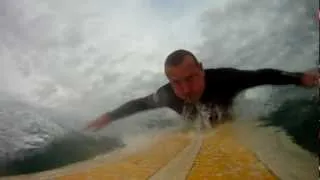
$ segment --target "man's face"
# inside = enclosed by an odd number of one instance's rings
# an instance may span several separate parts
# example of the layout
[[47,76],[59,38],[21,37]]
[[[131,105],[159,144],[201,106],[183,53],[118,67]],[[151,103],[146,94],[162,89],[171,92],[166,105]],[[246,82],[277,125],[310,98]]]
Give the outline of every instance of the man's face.
[[203,93],[205,86],[205,81],[204,72],[202,68],[201,64],[198,64],[194,61],[192,56],[186,55],[182,63],[176,66],[172,66],[166,67],[165,71],[169,81],[176,95],[182,99],[190,103],[193,103],[198,101],[201,97]]

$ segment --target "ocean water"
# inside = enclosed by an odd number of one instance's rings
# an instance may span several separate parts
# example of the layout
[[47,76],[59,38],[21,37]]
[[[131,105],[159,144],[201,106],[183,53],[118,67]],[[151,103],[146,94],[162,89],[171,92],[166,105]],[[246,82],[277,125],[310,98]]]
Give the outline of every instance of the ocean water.
[[[0,83],[0,176],[13,175],[37,172],[55,168],[91,158],[100,154],[109,152],[115,149],[138,144],[136,140],[145,135],[179,127],[181,123],[173,112],[166,109],[135,115],[117,122],[96,133],[82,130],[86,124],[100,114],[136,97],[152,92],[166,81],[162,69],[165,56],[174,49],[185,48],[194,52],[202,61],[205,67],[234,67],[246,69],[266,68],[277,68],[290,71],[303,71],[315,67],[318,59],[318,23],[314,17],[319,2],[307,0],[272,0],[268,1],[258,0],[235,0],[203,1],[167,2],[154,0],[150,1],[123,1],[111,2],[95,0],[89,2],[83,1],[46,1],[32,0],[27,2],[18,0],[3,0],[0,5],[0,54],[1,70]],[[254,118],[264,122],[264,126],[280,127],[302,148],[314,154],[320,151],[316,143],[320,117],[319,106],[313,98],[317,89],[306,89],[292,86],[276,87],[267,86],[251,89],[239,95],[237,108],[245,118]]]

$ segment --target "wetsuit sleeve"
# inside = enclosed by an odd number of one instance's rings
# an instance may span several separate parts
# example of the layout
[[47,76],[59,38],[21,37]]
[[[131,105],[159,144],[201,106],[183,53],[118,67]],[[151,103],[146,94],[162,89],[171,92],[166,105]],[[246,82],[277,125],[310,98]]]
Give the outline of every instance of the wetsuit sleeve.
[[248,70],[244,70],[230,69],[231,75],[231,80],[234,82],[230,82],[237,86],[239,90],[257,86],[264,85],[301,85],[301,78],[303,74],[304,73],[296,72],[291,72],[283,71],[275,69],[268,69]]
[[144,97],[139,98],[129,101],[110,112],[107,113],[113,122],[114,119],[115,120],[129,116],[142,111],[151,110],[157,108],[163,107],[168,105],[167,104],[164,90],[163,88],[159,88],[156,92],[148,95]]

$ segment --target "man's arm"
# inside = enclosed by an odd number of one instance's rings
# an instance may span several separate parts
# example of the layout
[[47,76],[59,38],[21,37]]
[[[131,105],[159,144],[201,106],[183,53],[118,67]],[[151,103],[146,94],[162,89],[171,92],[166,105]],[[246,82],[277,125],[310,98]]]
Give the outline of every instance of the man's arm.
[[85,129],[88,129],[93,128],[96,130],[98,130],[102,128],[111,122],[116,120],[122,118],[129,116],[142,111],[158,108],[162,107],[169,106],[170,100],[168,97],[168,86],[166,85],[161,87],[154,93],[144,97],[135,99],[128,102],[120,106],[112,111],[104,113],[93,121],[88,124]]
[[129,116],[134,114],[140,112],[157,108],[163,107],[167,105],[167,100],[165,94],[166,94],[165,89],[164,87],[161,87],[154,93],[148,95],[144,97],[139,98],[129,101],[115,109],[107,113],[111,121],[112,121]]
[[267,69],[249,70],[245,70],[233,69],[231,68],[226,71],[229,71],[229,75],[228,80],[233,82],[225,82],[228,84],[233,84],[238,90],[242,90],[244,89],[262,85],[302,85],[302,81],[303,73],[297,72],[291,72],[283,71],[275,69]]
[[115,120],[126,117],[139,112],[148,110],[156,108],[160,106],[155,100],[155,96],[156,98],[158,95],[156,92],[155,94],[151,94],[147,96],[135,99],[127,102],[117,108],[112,111],[108,112],[108,114],[111,119],[111,120]]

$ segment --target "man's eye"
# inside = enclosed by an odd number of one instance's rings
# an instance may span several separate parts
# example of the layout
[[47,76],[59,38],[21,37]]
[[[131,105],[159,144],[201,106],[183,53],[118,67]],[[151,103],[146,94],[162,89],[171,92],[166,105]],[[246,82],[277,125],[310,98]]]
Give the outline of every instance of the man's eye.
[[178,85],[179,83],[179,81],[173,81],[171,82],[175,85]]

